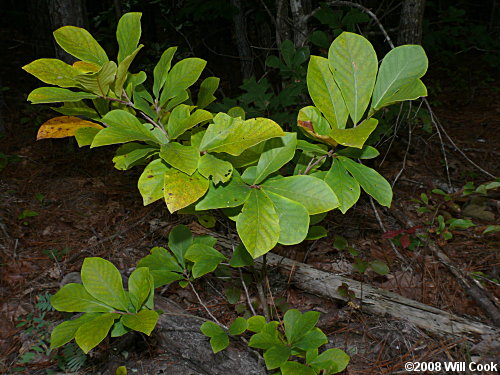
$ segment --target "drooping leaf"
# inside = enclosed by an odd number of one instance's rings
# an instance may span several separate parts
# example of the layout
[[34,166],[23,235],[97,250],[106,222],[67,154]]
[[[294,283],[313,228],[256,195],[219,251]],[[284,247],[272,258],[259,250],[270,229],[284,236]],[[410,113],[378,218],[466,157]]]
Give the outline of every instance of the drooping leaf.
[[97,299],[90,295],[82,284],[70,283],[61,288],[55,295],[51,297],[51,303],[54,308],[59,311],[72,312],[108,312],[113,311],[113,307]]
[[217,89],[219,85],[220,79],[216,77],[208,77],[204,79],[200,85],[196,105],[199,108],[205,108],[217,98],[213,95]]
[[321,114],[317,108],[312,106],[308,106],[301,109],[298,114],[297,123],[298,128],[304,131],[307,136],[315,140],[318,140],[327,144],[336,148],[337,144],[329,135],[331,131],[330,126],[325,118]]
[[118,63],[120,63],[127,57],[132,54],[137,47],[141,34],[141,24],[140,20],[142,14],[138,12],[128,12],[121,17],[118,23],[116,34],[117,41],[119,46],[118,59]]
[[344,129],[349,114],[341,92],[335,81],[327,59],[319,56],[311,56],[308,67],[307,74],[307,84],[309,93],[314,104],[324,115],[333,128]]
[[203,110],[196,110],[194,113],[190,114],[190,107],[184,104],[180,104],[173,110],[169,118],[167,126],[167,131],[171,139],[175,139],[181,135],[186,131],[191,128],[201,123],[212,119],[212,115],[210,112]]
[[41,139],[52,138],[62,138],[72,136],[74,136],[77,130],[83,128],[88,128],[103,129],[103,127],[99,124],[81,119],[77,117],[69,116],[59,116],[51,119],[42,124],[39,129],[37,135],[37,140]]
[[314,226],[310,226],[305,239],[308,240],[317,240],[322,238],[327,237],[328,233],[325,227],[313,225]]
[[135,50],[131,52],[131,54],[127,56],[119,63],[116,73],[116,79],[114,85],[114,92],[119,98],[122,97],[123,87],[126,81],[128,74],[128,69],[138,53],[143,47],[142,43]]
[[50,107],[55,111],[68,116],[82,116],[90,119],[95,121],[99,121],[100,117],[94,109],[89,107],[85,102],[81,101],[75,102],[67,102],[63,103],[63,106],[57,107]]
[[379,151],[373,147],[371,146],[365,146],[360,150],[361,149],[351,148],[350,147],[340,150],[336,151],[336,154],[354,159],[371,159],[376,157],[380,155]]
[[88,146],[92,144],[93,140],[98,132],[99,132],[99,129],[95,128],[85,127],[83,128],[77,129],[75,132],[75,138],[77,141],[79,147]]
[[264,358],[267,370],[271,370],[277,368],[283,365],[289,358],[291,354],[291,348],[287,346],[283,345],[278,345],[270,348],[264,352]]
[[200,151],[217,152],[225,152],[231,155],[238,156],[246,149],[268,139],[285,135],[280,126],[270,119],[260,118],[256,118],[244,121],[238,118],[233,118],[223,113],[219,113],[214,118],[214,123],[209,125],[200,145]]
[[76,92],[66,89],[54,87],[41,87],[37,88],[30,93],[27,100],[34,104],[52,103],[63,102],[77,102],[83,99],[93,99],[97,98],[97,95],[89,93],[83,92]]
[[87,90],[98,95],[105,98],[108,94],[111,85],[114,81],[116,76],[117,66],[115,62],[111,61],[105,63],[99,71],[95,73],[82,74],[75,77],[75,80],[83,87]]
[[44,58],[33,61],[29,64],[22,67],[22,69],[31,74],[43,82],[49,84],[56,85],[62,87],[76,87],[77,81],[76,83],[75,78],[80,72],[72,66],[67,64],[61,60],[48,58]]
[[121,320],[125,326],[134,330],[144,333],[149,336],[155,327],[159,317],[157,312],[153,310],[142,310],[136,314],[124,315]]
[[100,131],[94,139],[91,148],[120,143],[123,143],[133,141],[140,141],[151,142],[159,144],[161,138],[158,134],[159,130],[155,128],[150,124],[142,124],[137,117],[124,110],[114,110],[109,112],[102,118],[102,122],[108,126],[108,127]]
[[171,142],[161,146],[160,157],[169,164],[173,167],[189,175],[191,175],[197,170],[200,157],[199,151],[193,146],[186,146],[181,144],[177,142]]
[[181,92],[189,87],[197,81],[206,65],[206,61],[198,58],[187,58],[176,63],[172,68],[168,74],[165,82],[164,91],[167,94],[166,99],[173,98]]
[[242,181],[238,172],[234,169],[233,176],[229,182],[218,186],[211,183],[208,192],[196,205],[196,210],[205,210],[229,207],[236,207],[245,203],[252,190],[249,186]]
[[121,319],[117,321],[115,321],[115,322],[110,333],[111,337],[118,337],[122,336],[127,333],[131,331],[132,330],[124,326]]
[[117,268],[110,262],[102,258],[96,257],[89,257],[84,260],[81,270],[81,274],[82,282],[86,290],[95,298],[119,310],[126,311],[129,303],[128,299],[124,291],[122,281],[121,275]]
[[165,181],[164,177],[169,168],[161,159],[156,159],[149,163],[139,178],[138,183],[138,188],[143,198],[143,204],[147,205],[156,201],[164,197],[164,185]]
[[378,66],[377,56],[373,47],[369,41],[360,35],[348,32],[343,32],[340,36],[335,39],[330,47],[328,57],[330,68],[332,70],[334,78],[342,93],[344,100],[354,124],[357,124],[362,117],[369,103],[375,82]]
[[207,179],[211,177],[214,184],[224,183],[230,180],[233,172],[233,167],[231,163],[220,159],[210,154],[205,154],[199,159],[198,166],[198,170],[201,175],[207,178]]
[[365,120],[359,125],[355,127],[346,129],[332,129],[330,135],[336,142],[342,145],[361,149],[368,138],[372,132],[377,128],[378,120],[374,118],[370,118]]
[[313,144],[308,142],[304,140],[298,140],[297,143],[297,149],[304,151],[308,153],[316,154],[321,155],[326,155],[328,152],[325,145],[317,144]]
[[360,164],[342,156],[339,156],[338,159],[349,172],[357,181],[361,186],[365,192],[372,196],[378,203],[384,206],[390,207],[393,195],[391,186],[386,179],[373,169]]
[[75,336],[76,332],[81,325],[92,320],[101,315],[102,314],[96,313],[87,313],[75,319],[66,321],[58,325],[53,329],[51,333],[50,348],[53,349],[60,347],[72,340]]
[[269,191],[300,203],[307,209],[310,215],[328,211],[338,207],[339,203],[335,194],[325,182],[315,177],[307,175],[300,175],[280,178],[267,181],[261,186],[265,191]]
[[343,214],[358,201],[360,194],[360,184],[352,177],[348,173],[341,162],[336,159],[325,177],[325,181],[335,193],[339,201],[339,209]]
[[75,335],[75,340],[77,344],[82,350],[86,354],[92,349],[98,345],[107,335],[110,329],[113,324],[115,319],[119,317],[119,314],[108,313],[97,317],[96,318],[81,325],[78,329]]
[[297,141],[297,137],[296,133],[285,133],[285,136],[273,138],[266,141],[263,152],[260,157],[259,161],[257,165],[254,183],[258,184],[271,174],[277,171],[284,165],[290,161],[294,157]]
[[171,250],[175,255],[179,264],[183,267],[185,267],[184,255],[193,242],[193,236],[190,230],[187,226],[183,225],[178,225],[170,231],[168,239],[168,243]]
[[348,364],[349,364],[350,358],[345,352],[339,349],[333,348],[334,349],[329,349],[320,354],[318,357],[309,363],[313,369],[314,368],[317,371],[325,370],[329,374],[335,374],[344,371]]
[[75,57],[86,62],[94,63],[100,66],[104,65],[109,60],[104,50],[88,31],[82,28],[71,26],[64,26],[53,32],[56,41],[66,52]]
[[[402,87],[391,95],[385,98],[383,105],[383,107],[388,106],[397,102],[417,99],[418,98],[427,96],[427,88],[420,79],[415,79]],[[372,111],[376,111],[373,108]]]
[[209,180],[207,179],[197,172],[193,173],[191,176],[176,169],[169,169],[164,176],[164,195],[168,210],[172,213],[195,202],[205,194],[209,187]]
[[257,189],[253,189],[244,205],[241,213],[238,217],[236,223],[238,234],[246,249],[254,259],[268,252],[275,246],[279,239],[280,226],[279,225],[279,217],[270,198],[262,191]]
[[154,293],[154,291],[150,289],[151,283],[151,275],[147,267],[139,267],[134,270],[130,276],[128,281],[128,285],[129,293],[131,301],[136,309],[138,311],[144,303],[148,297],[150,293]]
[[112,160],[115,165],[115,168],[119,170],[127,170],[131,168],[137,162],[144,159],[149,156],[156,152],[158,152],[158,148],[152,147],[151,146],[137,143],[126,143],[118,148],[115,155]]
[[309,222],[309,215],[307,209],[301,204],[294,200],[289,199],[283,196],[275,194],[271,192],[267,192],[268,197],[270,198],[279,217],[279,222],[280,230],[278,242],[285,245],[291,245],[301,243],[306,237],[308,232]]
[[176,51],[178,47],[170,47],[162,53],[159,61],[155,67],[153,73],[154,78],[153,89],[153,93],[156,98],[159,98],[159,94],[161,89],[165,83],[169,69],[170,71],[171,62]]
[[428,62],[424,49],[419,45],[403,45],[393,49],[386,55],[382,61],[373,93],[372,108],[377,110],[385,106],[391,102],[391,98],[400,90],[405,86],[415,81],[423,76],[427,70]]

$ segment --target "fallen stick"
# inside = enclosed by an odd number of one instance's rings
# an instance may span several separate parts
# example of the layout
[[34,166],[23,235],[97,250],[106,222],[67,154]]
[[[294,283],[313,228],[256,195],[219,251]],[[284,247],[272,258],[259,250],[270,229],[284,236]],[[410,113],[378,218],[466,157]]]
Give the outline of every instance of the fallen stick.
[[360,306],[362,311],[383,316],[387,314],[395,318],[405,320],[430,332],[446,336],[467,337],[474,335],[498,335],[496,329],[483,323],[472,321],[444,311],[401,296],[395,293],[378,288],[329,272],[322,271],[301,263],[268,252],[267,257],[267,265],[285,271],[290,275],[290,279],[299,288],[308,292],[329,298],[340,300],[348,300],[338,293],[338,288],[344,283],[348,285],[350,291],[354,292],[356,298],[360,300]]

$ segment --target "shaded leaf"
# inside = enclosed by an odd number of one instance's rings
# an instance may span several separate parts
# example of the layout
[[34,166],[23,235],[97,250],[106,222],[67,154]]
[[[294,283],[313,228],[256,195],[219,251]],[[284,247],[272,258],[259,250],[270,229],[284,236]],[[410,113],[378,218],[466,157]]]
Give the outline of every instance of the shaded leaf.
[[83,99],[93,99],[97,98],[97,95],[89,93],[81,92],[76,92],[66,89],[54,87],[41,87],[32,91],[28,96],[27,100],[34,104],[50,103],[61,102],[75,102],[79,101]]
[[153,310],[142,310],[136,314],[124,315],[121,320],[124,325],[125,326],[134,330],[144,333],[149,336],[155,327],[159,317],[157,312]]
[[98,345],[107,335],[116,318],[120,316],[118,314],[107,313],[85,323],[79,327],[77,331],[75,336],[75,340],[77,344],[82,350],[86,354],[92,349]]

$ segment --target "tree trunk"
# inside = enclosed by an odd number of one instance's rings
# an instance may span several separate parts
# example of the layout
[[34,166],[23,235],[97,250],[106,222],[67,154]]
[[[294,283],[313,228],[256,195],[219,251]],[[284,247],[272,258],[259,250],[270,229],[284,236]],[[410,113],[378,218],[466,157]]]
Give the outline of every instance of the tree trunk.
[[283,41],[291,39],[291,35],[290,28],[287,22],[288,14],[288,4],[283,0],[277,0],[276,7],[276,41],[277,47],[279,50]]
[[[84,0],[75,0],[71,1],[65,0],[47,0],[51,28],[54,30],[63,26],[71,25],[85,28],[87,25],[86,5]],[[75,61],[75,58],[71,56],[64,51],[56,44],[56,57],[66,62],[71,63]]]
[[409,44],[421,44],[422,38],[422,25],[425,6],[425,0],[404,0],[401,12],[398,36],[398,45]]
[[33,55],[37,57],[54,57],[54,52],[53,39],[49,14],[47,0],[40,0],[38,1],[28,1],[28,18],[29,16],[31,42],[33,47]]
[[241,71],[243,78],[248,78],[253,75],[253,64],[252,53],[248,42],[247,35],[247,27],[245,15],[243,2],[240,0],[231,0],[231,5],[237,8],[237,13],[233,16],[233,20],[235,35],[236,43],[240,60]]
[[290,7],[292,15],[294,28],[294,38],[293,42],[296,47],[300,47],[304,46],[307,40],[308,32],[307,19],[308,21],[307,13],[305,1],[301,0],[290,0]]

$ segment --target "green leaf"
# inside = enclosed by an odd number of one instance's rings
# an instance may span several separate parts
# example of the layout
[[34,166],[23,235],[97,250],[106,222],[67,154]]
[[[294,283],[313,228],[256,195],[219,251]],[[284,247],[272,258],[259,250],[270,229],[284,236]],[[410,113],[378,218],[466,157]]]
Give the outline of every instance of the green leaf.
[[214,184],[224,183],[230,180],[233,172],[233,167],[231,163],[220,159],[210,154],[205,154],[199,159],[198,166],[199,173],[208,179],[211,177]]
[[307,236],[310,218],[307,209],[301,204],[294,200],[289,199],[283,196],[275,194],[271,192],[267,192],[268,197],[270,198],[279,217],[279,225],[280,229],[278,242],[285,245],[290,245],[297,244],[303,241]]
[[336,151],[336,154],[354,159],[371,159],[376,157],[380,155],[379,151],[373,147],[371,146],[363,146],[363,148],[361,149],[353,148],[349,147],[341,150]]
[[315,240],[327,237],[328,233],[326,229],[322,226],[310,226],[307,235],[306,240]]
[[115,310],[111,306],[97,299],[90,295],[82,284],[71,283],[62,287],[55,295],[51,297],[51,303],[54,308],[59,311],[70,312],[109,312]]
[[[282,341],[278,338],[277,326],[280,324],[276,321],[271,321],[263,326],[259,332],[253,335],[249,341],[248,346],[261,349],[266,350],[274,346],[282,345]],[[249,329],[250,331],[250,324]],[[250,322],[250,317],[249,322]]]
[[228,115],[234,118],[238,118],[238,117],[245,121],[246,117],[246,113],[244,109],[238,106],[237,106],[229,109],[227,112]]
[[342,145],[361,149],[368,138],[378,125],[378,119],[370,118],[365,120],[359,125],[355,127],[346,129],[332,129],[330,135],[336,142]]
[[217,98],[213,95],[217,89],[219,85],[220,79],[216,77],[208,77],[204,79],[200,85],[196,105],[199,108],[205,108]]
[[324,344],[328,343],[328,339],[324,333],[318,328],[313,328],[312,330],[307,332],[302,338],[295,342],[295,347],[306,351],[308,350],[317,348]]
[[317,56],[311,56],[308,67],[307,74],[307,84],[309,93],[314,104],[324,115],[333,128],[343,129],[345,128],[348,115],[348,111],[340,90],[329,67],[328,59]]
[[80,72],[72,66],[67,64],[61,60],[48,58],[42,58],[34,61],[29,64],[22,67],[22,69],[31,74],[40,80],[45,83],[62,87],[75,87],[77,83],[76,84],[75,78]]
[[217,324],[211,321],[205,321],[200,327],[200,329],[203,334],[208,337],[212,337],[225,333],[225,331]]
[[332,166],[325,177],[325,181],[335,193],[339,201],[339,209],[343,214],[357,202],[360,196],[360,185],[354,178],[350,176],[344,167],[343,163],[337,159],[335,159]]
[[82,350],[86,354],[95,347],[106,337],[116,318],[120,316],[117,314],[107,313],[100,316],[81,325],[78,329],[75,336],[75,340],[77,344]]
[[196,210],[204,210],[221,208],[234,207],[240,206],[246,202],[252,190],[249,186],[242,181],[238,172],[234,169],[232,179],[227,183],[216,186],[212,183],[209,188],[208,192],[195,206]]
[[177,142],[172,142],[161,146],[160,157],[173,167],[189,175],[191,175],[197,170],[200,157],[199,151],[195,147],[191,146],[185,146]]
[[228,330],[230,335],[239,335],[245,332],[248,326],[247,320],[241,317],[237,317],[230,325]]
[[194,173],[190,176],[187,174],[176,169],[168,169],[164,176],[164,195],[168,210],[172,213],[193,203],[200,199],[207,191],[209,187],[209,180],[207,179],[197,172]]
[[144,205],[150,204],[164,197],[164,177],[169,168],[161,159],[156,159],[148,164],[139,178],[138,183],[138,188],[142,196]]
[[470,220],[466,219],[451,219],[447,220],[447,224],[449,224],[449,231],[456,230],[456,229],[463,230],[467,229],[476,225]]
[[[321,136],[328,136],[331,131],[331,127],[329,123],[322,115],[319,109],[313,106],[308,106],[303,108],[299,111],[298,120],[299,126],[302,125],[301,127],[304,128],[304,123],[311,125],[313,132]],[[322,139],[321,137],[317,139]]]
[[[424,49],[419,45],[403,45],[393,49],[386,55],[382,61],[373,93],[373,98],[371,107],[376,110],[394,102],[391,98],[395,96],[403,87],[415,82],[427,72],[428,62]],[[412,96],[407,99],[414,99]]]
[[219,113],[213,119],[214,123],[209,125],[200,145],[200,151],[219,152],[225,152],[231,155],[238,156],[246,149],[259,143],[271,138],[285,135],[280,126],[272,120],[263,118],[256,118],[244,121],[238,118],[233,118],[223,113]]
[[[388,97],[384,103],[384,107],[385,107],[398,102],[417,99],[418,98],[427,96],[427,88],[419,78],[413,81],[402,87],[395,93],[392,96]],[[373,108],[372,111],[376,111]]]
[[165,249],[160,247],[155,247],[151,250],[151,254],[141,259],[136,267],[148,267],[153,278],[154,282],[154,288],[156,288],[184,278],[180,273],[183,271],[183,267],[179,265],[179,264],[172,254]]
[[108,127],[100,131],[96,136],[91,146],[91,148],[120,143],[136,141],[152,142],[158,144],[160,143],[159,138],[156,134],[159,130],[155,128],[154,130],[152,124],[142,124],[137,117],[126,111],[122,110],[114,110],[107,113],[102,120]]
[[328,152],[325,145],[315,144],[310,143],[304,140],[298,140],[297,143],[297,149],[301,150],[308,153],[316,154],[320,155],[324,155],[328,154]]
[[134,50],[131,54],[127,56],[119,63],[116,74],[116,78],[114,86],[114,91],[119,98],[121,98],[123,93],[123,87],[127,78],[128,74],[128,69],[138,53],[143,47],[142,43],[139,47]]
[[294,157],[297,141],[297,133],[285,133],[285,135],[281,137],[277,137],[266,141],[263,152],[260,157],[257,167],[254,183],[258,184],[271,174],[277,171],[284,165],[290,161]]
[[[140,20],[142,14],[138,12],[130,12],[123,15],[120,19],[118,23],[116,34],[117,41],[119,46],[118,59],[118,63],[120,63],[127,57],[132,54],[137,47],[139,40],[141,36],[141,24]],[[116,93],[119,95],[121,93]]]
[[89,257],[84,260],[81,270],[81,276],[82,282],[86,290],[95,298],[102,301],[119,310],[127,311],[128,299],[124,292],[121,275],[117,268],[110,262],[102,258],[96,257]]
[[100,121],[101,117],[97,113],[96,111],[88,106],[82,100],[77,102],[67,102],[63,103],[63,106],[59,107],[52,107],[50,108],[64,115],[73,116],[83,116],[95,121]]
[[280,367],[282,374],[283,375],[314,375],[318,374],[311,368],[305,365],[297,362],[287,361],[285,364]]
[[142,310],[136,314],[124,315],[121,320],[124,325],[125,326],[134,330],[144,333],[149,336],[155,327],[159,317],[157,312],[153,310]]
[[365,192],[372,196],[377,202],[383,206],[391,207],[390,206],[392,199],[392,189],[387,180],[374,170],[361,164],[355,162],[350,159],[340,156],[338,158],[349,172],[357,181],[361,186]]
[[53,32],[56,41],[66,52],[75,57],[86,62],[94,63],[100,66],[109,61],[109,60],[104,50],[86,29],[73,26],[64,26]]
[[314,311],[309,311],[303,314],[299,310],[295,309],[290,309],[285,313],[284,318],[283,317],[286,336],[289,344],[294,344],[305,335],[314,328],[318,321],[321,313]]
[[86,128],[81,128],[76,130],[75,134],[75,138],[77,141],[79,147],[87,146],[92,144],[93,140],[98,132],[101,130],[96,128],[90,127],[84,127]]
[[134,166],[136,162],[140,161],[158,151],[158,149],[147,145],[136,143],[128,143],[119,147],[115,155],[112,160],[116,169],[121,170],[127,170]]
[[335,39],[330,47],[328,57],[330,68],[333,72],[334,78],[342,93],[344,100],[354,124],[356,125],[362,117],[370,101],[377,73],[378,65],[377,57],[374,49],[370,42],[362,36],[348,32],[343,32],[340,36]]
[[176,139],[186,131],[191,128],[203,122],[208,121],[212,118],[212,114],[209,112],[201,109],[197,110],[192,114],[190,114],[191,107],[185,104],[181,104],[174,108],[168,120],[168,123],[166,128],[169,135],[172,139]]
[[169,72],[166,79],[164,90],[167,94],[166,98],[169,99],[174,97],[192,85],[197,81],[206,65],[206,61],[198,58],[187,58],[176,63]]
[[168,239],[168,243],[171,250],[175,255],[179,264],[183,267],[185,267],[184,257],[187,250],[193,243],[193,236],[191,232],[187,226],[183,225],[177,225],[170,231]]
[[254,264],[254,260],[245,248],[243,244],[240,243],[234,248],[233,255],[229,263],[231,267],[241,267],[250,266]]
[[111,85],[115,79],[117,68],[116,62],[110,61],[105,63],[99,71],[95,73],[83,74],[76,76],[75,79],[82,87],[91,92],[103,97],[107,96]]
[[249,318],[247,322],[248,324],[247,329],[252,332],[259,332],[265,327],[266,323],[265,317],[258,315]]
[[[185,90],[180,93],[174,97],[168,100],[168,103],[164,106],[164,110],[166,111],[170,111],[175,107],[189,99],[189,94],[188,90]],[[162,103],[160,98],[160,106],[162,106],[163,107]]]
[[94,319],[101,315],[97,313],[87,313],[77,318],[72,320],[66,321],[58,325],[52,330],[50,342],[50,348],[53,349],[60,347],[72,340],[75,336],[76,332],[81,325]]
[[253,189],[236,221],[236,226],[238,234],[246,248],[254,259],[268,252],[275,246],[279,239],[279,234],[280,230],[279,223],[279,217],[270,198],[262,190]]
[[280,345],[278,346],[274,346],[265,351],[263,356],[266,364],[266,369],[271,370],[277,368],[283,365],[287,361],[291,354],[291,348],[284,345]]
[[229,338],[228,336],[225,332],[218,335],[211,337],[210,342],[210,344],[214,353],[217,353],[222,350],[226,349],[229,345]]
[[111,337],[119,337],[124,335],[131,331],[130,329],[124,326],[121,319],[114,323],[114,324],[111,331]]
[[221,261],[225,260],[225,257],[221,253],[210,246],[204,245],[206,244],[193,243],[187,250],[184,256],[186,259],[192,261],[194,264],[192,270],[192,274],[193,278],[198,278],[206,274],[215,270]]
[[369,264],[373,271],[380,275],[385,275],[389,274],[390,271],[389,268],[386,263],[380,260],[375,260],[369,263]]
[[81,92],[74,92],[70,90],[61,88],[51,87],[41,87],[32,91],[28,96],[27,100],[34,104],[50,103],[61,102],[77,102],[83,99],[93,99],[97,98],[97,95],[89,93]]
[[335,374],[344,371],[348,364],[349,364],[350,358],[345,352],[339,349],[333,348],[334,349],[329,349],[320,354],[318,357],[309,363],[313,369],[319,372],[324,369],[327,374]]
[[154,78],[153,91],[154,96],[158,99],[160,91],[164,85],[167,78],[168,72],[171,66],[171,62],[176,51],[178,47],[171,47],[164,51],[159,61],[155,67],[153,73]]
[[326,212],[338,207],[339,203],[335,194],[329,186],[323,181],[315,177],[306,175],[298,175],[270,180],[265,182],[261,187],[265,190],[298,202],[302,204],[307,210],[310,215]]
[[128,283],[128,287],[130,295],[130,298],[133,304],[138,312],[142,306],[147,299],[150,293],[155,293],[151,288],[151,279],[152,277],[147,267],[138,267],[132,273],[129,278]]
[[484,235],[485,235],[489,233],[493,233],[498,232],[500,231],[500,225],[490,225],[481,233]]

